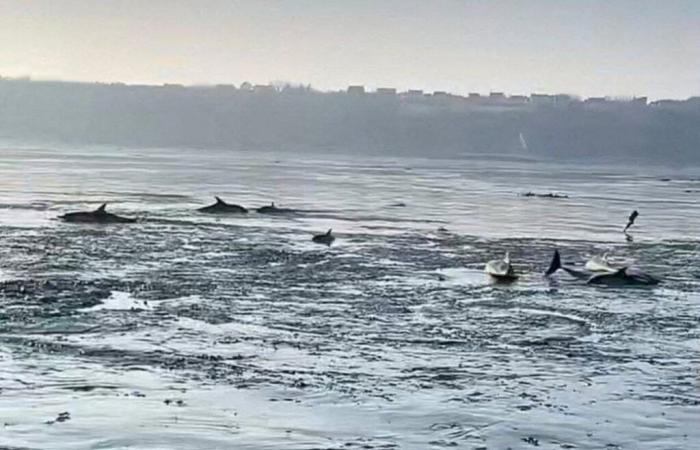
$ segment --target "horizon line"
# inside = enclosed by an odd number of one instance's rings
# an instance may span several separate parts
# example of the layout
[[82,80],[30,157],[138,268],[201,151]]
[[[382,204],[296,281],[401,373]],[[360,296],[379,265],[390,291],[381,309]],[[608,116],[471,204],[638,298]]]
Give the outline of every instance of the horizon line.
[[[305,88],[318,93],[348,93],[349,88],[358,87],[364,89],[364,93],[375,94],[383,90],[394,90],[396,95],[420,91],[426,95],[443,94],[456,97],[468,98],[470,95],[477,94],[484,98],[488,98],[492,94],[502,94],[507,98],[523,96],[529,98],[534,95],[555,96],[566,96],[572,99],[583,101],[590,99],[603,99],[612,101],[646,99],[650,103],[662,101],[685,101],[700,98],[700,94],[688,96],[684,98],[671,98],[665,97],[653,98],[646,95],[602,95],[584,96],[579,94],[564,92],[553,93],[542,91],[535,91],[528,93],[507,93],[502,90],[491,90],[485,94],[475,90],[465,93],[455,93],[443,90],[426,90],[418,88],[399,89],[391,86],[350,83],[343,88],[331,89],[321,89],[313,87],[310,83],[277,80],[269,81],[265,84],[246,80],[237,85],[233,82],[228,83],[216,82],[202,82],[188,83],[166,82],[159,83],[151,82],[136,82],[64,79],[35,77],[30,75],[6,76],[0,74],[0,81],[40,82],[74,84],[86,84],[112,86],[141,87],[154,87],[208,88],[227,87],[232,87],[238,90],[246,90],[241,87],[247,83],[252,87],[270,87],[278,91],[285,87],[296,88]],[[372,89],[367,89],[368,85]]]

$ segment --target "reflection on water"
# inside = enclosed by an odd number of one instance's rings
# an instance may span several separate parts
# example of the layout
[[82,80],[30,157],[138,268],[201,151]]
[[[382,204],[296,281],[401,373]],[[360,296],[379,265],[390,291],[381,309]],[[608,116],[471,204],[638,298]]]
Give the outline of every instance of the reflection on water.
[[[699,439],[700,304],[697,225],[700,211],[692,189],[700,184],[691,172],[653,173],[625,168],[586,168],[500,161],[355,160],[244,153],[173,150],[4,150],[0,162],[0,415],[0,443],[11,448],[290,448],[470,448],[691,449]],[[568,263],[608,250],[617,264],[634,263],[665,279],[658,288],[591,288],[562,275],[550,281],[541,277],[556,246]],[[301,211],[291,216],[210,217],[192,211],[210,202],[214,194],[252,208],[271,202]],[[114,212],[142,218],[135,226],[98,227],[64,224],[53,219],[64,212],[95,207],[106,200]],[[483,261],[502,256],[506,248],[523,276],[515,285],[494,285],[483,275]],[[339,238],[331,249],[311,243],[311,235],[332,228]],[[632,243],[621,232],[631,209],[640,209]],[[566,199],[518,196],[528,191],[565,193]]]

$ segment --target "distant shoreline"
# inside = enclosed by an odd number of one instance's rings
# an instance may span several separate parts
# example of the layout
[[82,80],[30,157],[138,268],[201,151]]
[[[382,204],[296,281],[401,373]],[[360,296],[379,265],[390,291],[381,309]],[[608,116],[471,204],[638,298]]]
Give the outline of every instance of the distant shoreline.
[[189,148],[369,155],[450,159],[488,157],[538,161],[581,161],[591,163],[658,164],[674,166],[700,164],[700,97],[679,101],[647,102],[646,98],[627,100],[588,99],[584,101],[564,95],[525,97],[493,93],[488,96],[459,97],[446,93],[398,92],[388,89],[368,94],[358,87],[348,92],[318,92],[306,87],[247,86],[243,89],[232,86],[193,87],[51,82],[0,79],[0,139],[28,142],[50,142],[68,145],[99,145],[141,148]]

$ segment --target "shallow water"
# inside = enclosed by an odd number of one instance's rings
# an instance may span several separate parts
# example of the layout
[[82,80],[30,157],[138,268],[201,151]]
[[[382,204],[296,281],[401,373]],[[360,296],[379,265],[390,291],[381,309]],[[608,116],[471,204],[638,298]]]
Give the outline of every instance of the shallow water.
[[[700,441],[700,300],[698,171],[641,168],[581,167],[539,163],[330,157],[179,150],[6,148],[0,149],[0,430],[0,445],[11,448],[99,449],[123,448],[378,449],[474,448],[694,449]],[[546,281],[541,277],[556,246],[567,262],[582,263],[588,256],[609,252],[615,264],[636,264],[664,279],[656,288],[604,288],[588,286],[562,275]],[[253,208],[271,202],[301,211],[293,216],[210,217],[192,211],[212,201],[213,194]],[[72,225],[54,219],[64,212],[97,207],[104,200],[115,213],[142,218],[138,224],[107,226]],[[522,278],[512,285],[493,285],[483,273],[483,262],[501,256],[508,249]],[[310,243],[311,234],[333,228],[338,238],[331,249]],[[620,231],[634,207],[641,212],[628,243]],[[527,192],[568,194],[566,199],[521,197]]]

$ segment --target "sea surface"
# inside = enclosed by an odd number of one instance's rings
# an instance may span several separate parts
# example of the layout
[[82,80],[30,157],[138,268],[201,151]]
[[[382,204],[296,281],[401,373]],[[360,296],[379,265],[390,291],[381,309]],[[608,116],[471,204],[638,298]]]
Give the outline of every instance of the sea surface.
[[[443,449],[699,449],[700,439],[700,169],[563,164],[485,157],[446,160],[166,149],[0,145],[0,449]],[[546,280],[542,275],[556,247],[568,264],[583,264],[591,256],[607,253],[616,266],[636,265],[664,280],[657,287],[595,288],[561,274]],[[213,202],[214,195],[253,208],[274,202],[298,213],[280,218],[262,215],[212,217],[194,210]],[[55,218],[65,212],[96,209],[104,201],[112,212],[140,219],[136,224],[100,226],[63,223]],[[501,258],[508,250],[521,279],[510,285],[495,284],[482,272],[485,261]],[[311,236],[331,228],[338,238],[331,248],[311,243]],[[633,208],[641,212],[628,241],[621,232]],[[558,193],[568,198],[526,197],[526,193]]]

